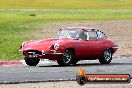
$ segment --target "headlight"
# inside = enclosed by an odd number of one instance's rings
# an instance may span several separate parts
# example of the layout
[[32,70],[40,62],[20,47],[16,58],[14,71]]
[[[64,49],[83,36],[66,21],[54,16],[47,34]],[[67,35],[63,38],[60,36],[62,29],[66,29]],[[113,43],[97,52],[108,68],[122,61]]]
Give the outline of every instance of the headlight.
[[21,49],[25,46],[26,42],[23,42],[20,46],[19,52],[20,50],[22,53],[23,49]]
[[59,47],[59,44],[57,43],[54,44],[54,48],[56,51]]
[[25,46],[26,42],[23,42],[21,46],[22,46],[22,48]]

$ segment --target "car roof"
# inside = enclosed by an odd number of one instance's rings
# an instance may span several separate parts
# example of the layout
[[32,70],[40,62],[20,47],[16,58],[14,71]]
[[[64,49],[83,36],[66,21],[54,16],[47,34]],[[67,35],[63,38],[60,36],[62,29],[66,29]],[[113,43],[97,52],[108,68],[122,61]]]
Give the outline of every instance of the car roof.
[[67,27],[62,29],[76,29],[89,30],[95,30],[95,28],[83,27]]

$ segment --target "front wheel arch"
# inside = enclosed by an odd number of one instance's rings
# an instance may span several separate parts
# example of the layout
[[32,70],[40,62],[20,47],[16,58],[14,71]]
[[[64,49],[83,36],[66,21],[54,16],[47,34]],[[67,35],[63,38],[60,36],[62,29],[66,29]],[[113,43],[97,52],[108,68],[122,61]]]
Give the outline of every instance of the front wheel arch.
[[64,52],[67,50],[71,50],[72,51],[74,55],[76,55],[75,50],[74,48],[66,48]]

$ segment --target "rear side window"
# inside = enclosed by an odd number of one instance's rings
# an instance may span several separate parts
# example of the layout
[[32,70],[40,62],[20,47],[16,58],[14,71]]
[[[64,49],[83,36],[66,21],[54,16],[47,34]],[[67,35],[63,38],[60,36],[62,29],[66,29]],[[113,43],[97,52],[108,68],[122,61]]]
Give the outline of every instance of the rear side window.
[[97,39],[97,35],[96,31],[88,31],[89,39],[90,40],[96,40]]
[[105,39],[106,37],[104,33],[100,31],[97,31],[98,37],[98,39]]

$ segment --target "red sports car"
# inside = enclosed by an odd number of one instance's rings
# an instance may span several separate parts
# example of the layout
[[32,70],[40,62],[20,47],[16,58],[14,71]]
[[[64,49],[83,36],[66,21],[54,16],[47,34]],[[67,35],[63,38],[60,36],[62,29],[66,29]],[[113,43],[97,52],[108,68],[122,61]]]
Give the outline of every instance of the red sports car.
[[21,47],[20,45],[20,50],[23,54],[26,64],[30,66],[35,66],[39,63],[40,59],[42,59],[57,60],[58,65],[72,65],[76,64],[79,60],[93,60],[98,59],[101,64],[108,64],[110,63],[112,59],[112,55],[115,53],[118,48],[118,47],[112,40],[108,39],[104,33],[99,30],[94,29],[94,28],[76,27],[66,27],[68,28],[60,29],[56,37],[54,38],[45,39],[41,40],[33,40],[22,43]]

